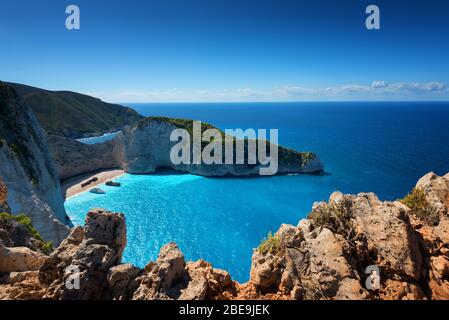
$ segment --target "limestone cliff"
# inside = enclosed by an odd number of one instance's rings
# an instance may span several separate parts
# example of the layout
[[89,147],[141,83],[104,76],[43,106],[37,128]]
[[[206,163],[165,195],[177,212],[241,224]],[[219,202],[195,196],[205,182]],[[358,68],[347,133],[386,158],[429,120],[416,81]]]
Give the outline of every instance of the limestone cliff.
[[[177,142],[170,142],[170,135],[173,130],[180,128],[191,130],[192,121],[190,120],[155,117],[150,117],[143,120],[130,127],[126,127],[114,140],[92,145],[83,144],[74,140],[58,136],[49,136],[50,149],[58,168],[60,179],[65,180],[81,174],[107,169],[120,168],[131,174],[147,174],[156,172],[159,168],[170,168],[177,171],[206,176],[242,176],[259,175],[260,163],[254,165],[244,164],[218,164],[205,165],[183,164],[177,165],[173,164],[170,158],[171,149]],[[309,152],[300,152],[279,146],[278,153],[279,161],[278,174],[291,173],[319,173],[323,171],[324,167],[318,156]],[[208,124],[203,124],[203,129],[214,128]],[[245,157],[247,157],[247,146],[245,145]]]
[[58,244],[68,235],[68,229],[65,225],[66,219],[58,176],[47,145],[45,134],[39,125],[31,110],[10,86],[0,83],[0,176],[8,189],[8,203],[12,214],[24,213],[30,217],[34,226],[44,238]]
[[117,159],[115,149],[119,146],[113,141],[108,141],[104,143],[88,145],[89,144],[84,144],[72,139],[59,136],[51,135],[48,139],[50,150],[54,160],[56,163],[60,179],[65,180],[83,174],[100,170],[115,168],[119,167],[119,163]]
[[[92,210],[87,215],[85,227],[74,228],[68,238],[64,240],[58,248],[48,256],[23,248],[0,246],[0,261],[9,261],[0,265],[0,299],[132,299],[141,300],[164,299],[301,299],[305,300],[388,299],[404,300],[427,299],[449,299],[449,174],[443,177],[430,173],[420,179],[410,194],[400,201],[382,202],[373,193],[363,193],[356,195],[345,195],[336,191],[327,202],[316,203],[307,219],[301,220],[297,226],[282,225],[276,234],[267,238],[253,254],[249,283],[241,284],[234,282],[226,271],[215,269],[206,261],[186,262],[184,256],[175,243],[169,243],[161,249],[158,259],[141,269],[129,264],[121,264],[121,257],[126,244],[125,215],[108,212],[101,209]],[[74,266],[80,272],[80,289],[68,288],[65,284]],[[374,267],[380,279],[376,286],[370,272]]]
[[[192,120],[151,117],[142,120],[131,127],[125,128],[122,134],[118,137],[117,141],[122,149],[118,148],[118,154],[122,168],[129,173],[135,173],[142,174],[155,172],[159,168],[171,168],[178,171],[207,176],[223,176],[227,175],[236,176],[243,176],[258,175],[262,164],[232,164],[228,165],[222,164],[214,164],[210,165],[202,164],[181,164],[177,165],[173,164],[170,158],[170,152],[172,148],[177,142],[170,142],[170,136],[173,130],[181,128],[191,132]],[[323,171],[323,165],[316,154],[310,153],[303,153],[299,152],[279,146],[279,162],[278,173],[317,173]],[[208,124],[203,124],[203,130],[209,129],[214,127]],[[247,157],[247,148],[245,148],[245,157]]]

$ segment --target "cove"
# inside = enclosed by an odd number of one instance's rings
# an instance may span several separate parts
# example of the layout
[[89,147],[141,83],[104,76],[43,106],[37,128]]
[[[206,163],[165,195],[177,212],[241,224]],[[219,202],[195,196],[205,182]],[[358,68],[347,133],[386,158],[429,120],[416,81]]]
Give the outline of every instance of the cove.
[[151,260],[155,260],[161,247],[170,241],[175,241],[185,255],[187,260],[205,259],[215,267],[229,271],[234,279],[243,282],[248,281],[252,253],[269,231],[275,232],[282,223],[298,224],[299,219],[306,216],[312,205],[311,199],[326,199],[332,191],[332,187],[323,188],[323,181],[329,180],[332,176],[318,176],[306,175],[253,178],[210,178],[170,172],[160,174],[152,175],[134,175],[126,174],[115,180],[123,185],[119,188],[99,185],[107,194],[99,195],[86,192],[67,199],[65,206],[69,216],[75,225],[83,225],[85,216],[89,209],[100,207],[115,212],[123,212],[126,218],[128,243],[124,253],[124,261],[143,267]]

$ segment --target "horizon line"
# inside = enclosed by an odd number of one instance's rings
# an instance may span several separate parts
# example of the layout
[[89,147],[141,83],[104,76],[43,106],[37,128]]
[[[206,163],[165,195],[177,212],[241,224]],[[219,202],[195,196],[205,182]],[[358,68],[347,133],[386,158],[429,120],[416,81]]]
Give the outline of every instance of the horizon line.
[[152,102],[110,102],[102,100],[104,102],[111,104],[118,104],[122,105],[127,104],[132,104],[136,105],[141,104],[257,104],[280,103],[288,104],[291,103],[402,103],[406,102],[411,103],[449,103],[449,100],[309,100],[287,101],[186,101],[172,102],[168,101]]

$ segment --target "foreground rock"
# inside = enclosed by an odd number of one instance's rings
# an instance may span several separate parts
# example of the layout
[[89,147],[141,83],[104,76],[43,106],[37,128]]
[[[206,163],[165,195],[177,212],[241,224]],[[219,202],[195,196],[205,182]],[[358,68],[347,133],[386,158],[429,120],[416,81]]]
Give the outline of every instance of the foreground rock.
[[[169,243],[161,249],[158,259],[141,269],[129,264],[121,264],[121,258],[126,242],[125,216],[98,209],[88,213],[85,227],[74,228],[71,233],[53,253],[46,257],[29,249],[0,246],[0,299],[70,299],[165,300],[180,299],[191,300],[214,299],[379,299],[411,300],[422,299],[449,299],[449,174],[443,177],[430,173],[419,180],[415,189],[401,201],[382,202],[372,192],[346,196],[336,191],[328,201],[314,204],[311,214],[297,225],[282,225],[276,234],[268,237],[254,253],[249,283],[241,284],[233,281],[228,273],[214,268],[206,261],[186,262],[183,254],[175,243]],[[79,290],[70,286],[75,271],[79,278]]]
[[[107,280],[107,274],[111,268],[121,263],[122,254],[126,244],[126,228],[124,216],[100,210],[95,210],[88,212],[85,228],[75,228],[70,235],[49,257],[39,271],[39,280],[44,284],[49,286],[46,298],[59,299],[72,299],[81,300],[110,298],[110,291]],[[74,281],[74,288],[66,287],[74,273],[79,280],[79,289]]]
[[133,296],[133,299],[140,300],[169,300],[173,299],[186,300],[193,300],[216,299],[222,297],[231,296],[234,288],[230,275],[224,271],[212,268],[211,265],[202,260],[195,263],[185,263],[184,256],[175,243],[170,243],[161,249],[158,259],[155,263],[151,262],[145,268],[146,272],[137,280],[140,284]]
[[[337,192],[332,195],[328,203],[316,203],[309,218],[300,222],[298,226],[283,225],[279,231],[254,253],[250,281],[239,293],[242,298],[337,299],[449,299],[449,240],[448,236],[449,228],[448,212],[449,204],[449,175],[439,177],[431,173],[421,179],[411,194],[413,201],[403,201],[414,205],[408,206],[401,202],[382,202],[374,194],[344,195]],[[370,290],[366,283],[370,281],[369,275],[370,266],[375,266],[380,271],[380,285],[378,289]],[[438,221],[430,225],[427,218],[435,214]],[[420,209],[424,211],[417,215]]]

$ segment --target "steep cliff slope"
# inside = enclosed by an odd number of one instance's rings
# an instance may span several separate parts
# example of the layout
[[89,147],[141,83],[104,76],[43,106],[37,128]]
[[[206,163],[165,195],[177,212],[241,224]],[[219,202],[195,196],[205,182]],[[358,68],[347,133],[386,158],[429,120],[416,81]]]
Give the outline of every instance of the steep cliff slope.
[[136,112],[129,108],[118,105],[106,103],[96,98],[74,92],[64,91],[51,91],[14,83],[10,83],[17,93],[24,98],[26,102],[32,109],[36,115],[42,127],[50,134],[60,135],[73,138],[80,138],[85,136],[100,135],[109,131],[117,131],[126,125],[130,125],[143,118]]
[[53,163],[47,144],[45,134],[39,125],[31,110],[10,86],[0,83],[0,176],[8,189],[8,201],[12,214],[18,214],[23,213],[29,216],[36,228],[46,240],[50,240],[57,244],[67,236],[68,229],[65,225],[66,218],[58,175]]

